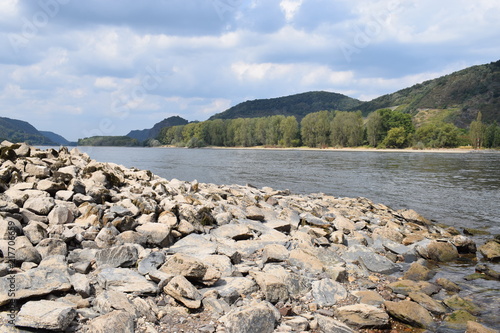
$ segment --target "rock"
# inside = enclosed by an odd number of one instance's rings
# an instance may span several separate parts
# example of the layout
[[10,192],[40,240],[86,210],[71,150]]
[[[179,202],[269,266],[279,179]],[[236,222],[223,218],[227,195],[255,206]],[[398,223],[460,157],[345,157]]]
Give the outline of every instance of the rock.
[[211,234],[217,238],[229,238],[237,241],[240,240],[244,240],[253,238],[254,234],[248,225],[232,223],[230,224],[223,225],[212,231]]
[[337,216],[334,221],[335,228],[340,231],[347,230],[353,231],[356,230],[356,226],[355,223],[348,219],[342,216]]
[[[29,239],[25,236],[20,236],[15,238],[15,245],[16,249],[14,255],[15,253],[15,259],[17,263],[29,262],[40,263],[41,259],[42,259],[40,253],[36,249],[31,243]],[[8,253],[7,248],[3,244],[7,244],[7,241],[0,241],[2,244],[2,253]]]
[[40,254],[42,259],[44,259],[50,256],[57,255],[61,255],[66,257],[67,253],[67,245],[63,240],[55,238],[46,238],[39,242],[35,248]]
[[413,210],[411,209],[410,209],[400,212],[404,219],[414,222],[418,224],[426,226],[431,225],[431,222],[427,219],[422,216]]
[[46,178],[50,176],[50,169],[46,166],[43,165],[27,164],[25,168],[25,171],[32,176],[33,176],[40,179]]
[[286,261],[289,257],[289,252],[283,245],[279,244],[269,244],[264,247],[262,254],[262,262],[264,263],[273,262],[277,262]]
[[51,211],[48,216],[49,224],[63,224],[72,223],[74,220],[74,216],[72,212],[68,207],[61,205],[56,205]]
[[209,286],[215,284],[221,276],[221,273],[214,267],[210,265],[207,265],[201,261],[191,256],[182,253],[178,253],[168,259],[165,263],[159,270],[166,273],[174,275],[181,275],[193,281],[199,282]]
[[98,294],[93,302],[93,307],[103,314],[109,313],[115,310],[121,310],[125,311],[135,317],[136,315],[136,309],[133,303],[128,299],[126,294],[118,291],[113,291],[109,290]]
[[109,248],[120,244],[119,243],[117,236],[121,233],[113,226],[109,225],[100,230],[96,237],[95,236],[95,241],[98,247],[101,248]]
[[445,317],[443,322],[445,326],[456,330],[462,330],[466,329],[467,325],[468,322],[477,320],[477,318],[468,312],[464,310],[457,310]]
[[125,333],[134,333],[135,331],[134,317],[130,314],[125,311],[117,310],[111,312],[93,319],[86,325],[89,332],[108,333],[122,332]]
[[499,243],[495,241],[490,241],[485,244],[479,247],[479,250],[486,260],[492,261],[496,261],[495,262],[500,260],[500,243]]
[[183,253],[193,255],[209,255],[213,254],[217,252],[218,246],[216,243],[212,242],[202,235],[196,234],[191,234],[181,239],[174,244],[168,248],[169,253]]
[[259,208],[255,206],[248,206],[246,210],[246,218],[250,219],[251,220],[264,221],[265,219],[265,215],[262,209]]
[[119,291],[126,293],[149,294],[158,292],[158,286],[138,273],[126,268],[105,268],[97,274],[97,281],[103,289]]
[[123,246],[113,247],[101,250],[96,253],[96,262],[99,267],[128,267],[135,266],[138,258],[138,253],[137,248],[131,245],[121,245]]
[[75,273],[70,277],[70,281],[72,285],[74,290],[81,296],[84,298],[88,298],[91,294],[92,288],[91,290],[90,282],[86,275],[85,274]]
[[405,273],[403,276],[404,279],[416,281],[420,281],[424,280],[426,281],[431,279],[433,275],[432,271],[415,261]]
[[259,290],[259,288],[254,280],[252,280],[246,277],[223,277],[212,287],[209,289],[217,291],[218,295],[230,305],[237,301],[242,295],[249,295]]
[[353,261],[358,261],[367,269],[372,272],[384,274],[391,274],[396,272],[400,270],[399,266],[395,264],[385,257],[377,254],[372,251],[366,247],[361,245],[355,245],[350,247],[345,253],[344,257]]
[[40,198],[28,198],[22,207],[36,214],[47,216],[55,205],[55,202],[53,198],[47,197],[44,197]]
[[324,271],[324,264],[313,255],[301,249],[295,249],[290,251],[290,255],[288,260],[289,264],[314,273],[320,273]]
[[432,241],[431,242],[416,246],[416,250],[419,255],[426,259],[432,260],[440,262],[446,262],[454,260],[458,258],[458,252],[455,246],[448,242]]
[[343,323],[330,317],[325,316],[317,314],[315,317],[317,321],[317,324],[319,328],[321,333],[354,333],[354,331]]
[[454,310],[464,310],[475,315],[477,315],[481,312],[481,308],[476,305],[470,301],[462,298],[457,295],[455,295],[451,297],[444,300],[444,303],[450,308]]
[[479,264],[477,265],[476,266],[475,271],[485,275],[490,278],[497,279],[495,280],[500,280],[500,272],[498,272],[494,270],[488,266],[484,264]]
[[146,257],[139,261],[138,266],[138,272],[143,275],[147,274],[153,270],[155,270],[161,265],[165,262],[165,256],[162,252],[156,251],[158,252],[152,252],[146,256]]
[[389,324],[389,317],[387,313],[381,309],[374,306],[363,304],[357,304],[348,306],[341,307],[336,309],[336,316],[342,321],[350,326],[353,326],[357,328],[386,328]]
[[300,316],[296,316],[291,319],[285,320],[284,323],[287,326],[291,328],[292,332],[303,332],[308,330],[309,328],[309,321],[305,318]]
[[264,294],[267,301],[274,304],[281,301],[284,302],[288,301],[289,295],[288,288],[285,281],[279,277],[269,273],[252,271],[251,270],[250,274],[255,280]]
[[227,333],[272,333],[277,325],[280,315],[277,309],[273,307],[270,303],[264,302],[253,302],[249,305],[234,309],[224,316],[218,319],[223,323]]
[[451,281],[445,278],[438,278],[437,280],[436,278],[436,283],[442,287],[446,290],[450,292],[460,292],[461,288],[458,285]]
[[183,304],[187,307],[191,309],[196,309],[200,308],[201,304],[202,295],[198,291],[184,276],[177,275],[163,288],[164,292],[171,296],[175,299]]
[[451,239],[451,243],[457,248],[459,254],[461,254],[476,253],[477,249],[475,242],[471,239],[467,237],[460,235],[456,235]]
[[405,301],[397,302],[385,301],[384,305],[388,314],[400,321],[408,324],[414,327],[421,328],[431,328],[435,325],[432,317],[427,310],[418,304],[410,301]]
[[367,290],[368,291],[358,291],[352,292],[353,295],[357,297],[360,303],[376,306],[378,306],[384,303],[384,300],[382,296],[375,291],[371,291]]
[[27,327],[38,329],[54,330],[61,331],[65,330],[73,320],[75,318],[76,312],[72,307],[60,302],[42,300],[38,301],[30,301],[23,305],[16,318],[15,323],[16,326]]
[[315,303],[321,306],[330,306],[334,305],[339,301],[345,299],[348,295],[347,291],[341,284],[331,280],[332,279],[323,279],[319,281],[314,281],[312,284],[312,295],[314,299]]
[[48,236],[47,227],[46,225],[40,222],[32,221],[27,226],[23,228],[23,232],[24,234],[29,240],[33,245],[37,245],[37,244]]
[[137,232],[145,236],[148,244],[155,246],[163,247],[167,247],[171,245],[173,241],[171,234],[171,228],[167,225],[159,223],[146,223],[136,228]]
[[410,292],[408,296],[415,302],[419,304],[426,309],[431,312],[435,314],[439,315],[443,314],[447,312],[446,308],[439,302],[435,300],[429,296],[423,293],[419,292]]
[[466,328],[466,333],[498,333],[498,331],[486,327],[474,321],[467,321]]
[[52,181],[48,179],[44,179],[37,182],[37,189],[42,191],[47,192],[52,195],[55,195],[56,192],[62,190],[66,190],[66,186],[64,183],[60,183]]
[[439,292],[440,288],[428,282],[423,281],[421,282],[417,282],[410,280],[401,280],[394,282],[387,285],[394,293],[398,294],[409,295],[410,292],[416,292],[420,291],[428,295],[430,295]]

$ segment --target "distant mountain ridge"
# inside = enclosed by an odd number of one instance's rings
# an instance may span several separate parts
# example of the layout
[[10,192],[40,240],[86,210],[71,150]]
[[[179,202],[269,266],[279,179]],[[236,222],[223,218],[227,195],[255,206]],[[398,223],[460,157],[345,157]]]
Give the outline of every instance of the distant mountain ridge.
[[50,131],[39,131],[39,132],[50,140],[54,142],[59,145],[75,145],[76,147],[76,142],[71,142],[66,139],[60,135]]
[[172,116],[161,121],[155,124],[152,128],[148,129],[138,130],[132,130],[125,136],[135,139],[137,139],[140,143],[149,139],[155,139],[159,134],[162,128],[180,125],[185,125],[189,122],[187,120],[178,116]]
[[4,117],[0,117],[0,138],[13,142],[26,142],[32,145],[57,145],[57,143],[53,141],[49,138],[45,136],[32,125],[25,121]]
[[343,110],[354,109],[363,103],[358,100],[341,94],[323,91],[314,91],[282,97],[267,99],[260,99],[244,102],[236,105],[223,112],[217,114],[209,118],[209,120],[220,119],[251,118],[279,115],[290,116],[295,116],[299,121],[309,113],[325,110]]
[[360,110],[366,116],[377,109],[388,108],[397,108],[401,111],[415,116],[420,110],[431,109],[443,110],[450,115],[447,120],[462,128],[466,128],[476,117],[478,112],[482,111],[483,121],[488,123],[494,121],[500,122],[500,60],[489,64],[474,66],[400,90],[394,93],[381,96],[370,101],[365,102],[340,94],[322,91],[308,92],[289,96],[267,99],[259,99],[240,103],[220,113],[214,115],[208,120],[221,119],[250,118],[276,115],[295,116],[300,121],[306,114],[324,110],[355,111]]
[[489,64],[473,66],[435,79],[429,80],[405,89],[373,99],[349,110],[360,110],[366,115],[378,109],[398,106],[400,111],[414,115],[423,109],[457,109],[452,120],[458,127],[467,127],[476,117],[480,110],[484,121],[488,123],[494,121],[500,122],[500,60]]

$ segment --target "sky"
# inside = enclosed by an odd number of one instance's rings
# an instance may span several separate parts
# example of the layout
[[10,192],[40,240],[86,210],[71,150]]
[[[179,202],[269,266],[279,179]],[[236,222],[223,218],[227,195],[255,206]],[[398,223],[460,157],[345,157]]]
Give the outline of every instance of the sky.
[[130,130],[149,128],[166,117],[178,115],[190,121],[202,121],[243,101],[264,98],[272,98],[310,91],[331,91],[366,101],[470,66],[488,63],[500,59],[500,0],[159,0],[0,0],[0,116],[28,121],[38,129],[55,132],[70,140],[97,135],[126,135]]

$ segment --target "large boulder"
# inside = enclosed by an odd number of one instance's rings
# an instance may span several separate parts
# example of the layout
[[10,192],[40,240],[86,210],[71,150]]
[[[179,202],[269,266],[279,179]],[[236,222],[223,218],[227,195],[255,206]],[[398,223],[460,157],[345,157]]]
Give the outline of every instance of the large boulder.
[[242,307],[234,309],[224,316],[219,319],[224,325],[226,332],[231,333],[272,333],[277,325],[280,315],[277,309],[268,302],[263,301],[259,303],[254,302]]
[[387,301],[383,303],[388,314],[400,321],[408,324],[415,327],[420,328],[431,328],[435,325],[432,317],[428,311],[420,305],[414,302],[407,301],[395,302]]
[[488,242],[480,247],[479,246],[479,250],[486,260],[493,261],[499,261],[500,259],[500,243],[495,240],[493,240]]
[[187,254],[178,253],[168,258],[159,270],[166,273],[174,275],[181,275],[190,280],[202,283],[208,286],[215,284],[221,276],[221,273],[215,267],[206,264],[200,260]]
[[433,260],[439,262],[447,262],[452,261],[458,258],[459,254],[457,248],[449,242],[435,241],[425,242],[420,245],[416,245],[416,250],[420,256],[426,259]]
[[348,306],[341,307],[336,309],[336,316],[342,321],[350,326],[358,328],[386,328],[389,324],[389,317],[387,313],[383,310],[374,306],[363,304],[356,304]]
[[27,327],[37,329],[45,330],[64,331],[74,319],[76,315],[76,311],[70,306],[64,303],[44,300],[38,301],[30,301],[23,305],[16,318],[15,323],[16,326]]

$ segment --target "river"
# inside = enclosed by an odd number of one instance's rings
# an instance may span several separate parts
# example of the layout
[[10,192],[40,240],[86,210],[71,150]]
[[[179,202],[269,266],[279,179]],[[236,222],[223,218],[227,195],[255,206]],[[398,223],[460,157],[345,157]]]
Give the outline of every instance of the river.
[[[231,149],[136,148],[92,147],[78,147],[98,161],[111,162],[141,169],[147,169],[164,178],[224,184],[251,184],[257,187],[269,186],[275,189],[288,189],[295,193],[324,193],[338,197],[365,197],[396,209],[411,208],[429,219],[452,226],[461,231],[464,227],[482,229],[494,235],[500,233],[500,152],[456,153],[443,153],[313,150]],[[472,260],[461,260],[440,269],[438,274],[459,283],[463,289],[461,296],[469,297],[486,308],[480,319],[491,327],[500,328],[498,312],[500,285],[498,281],[477,280],[470,282],[463,280],[464,275],[473,273],[476,262]],[[480,246],[489,236],[479,236],[474,239]],[[492,269],[500,270],[500,265],[491,264]]]

